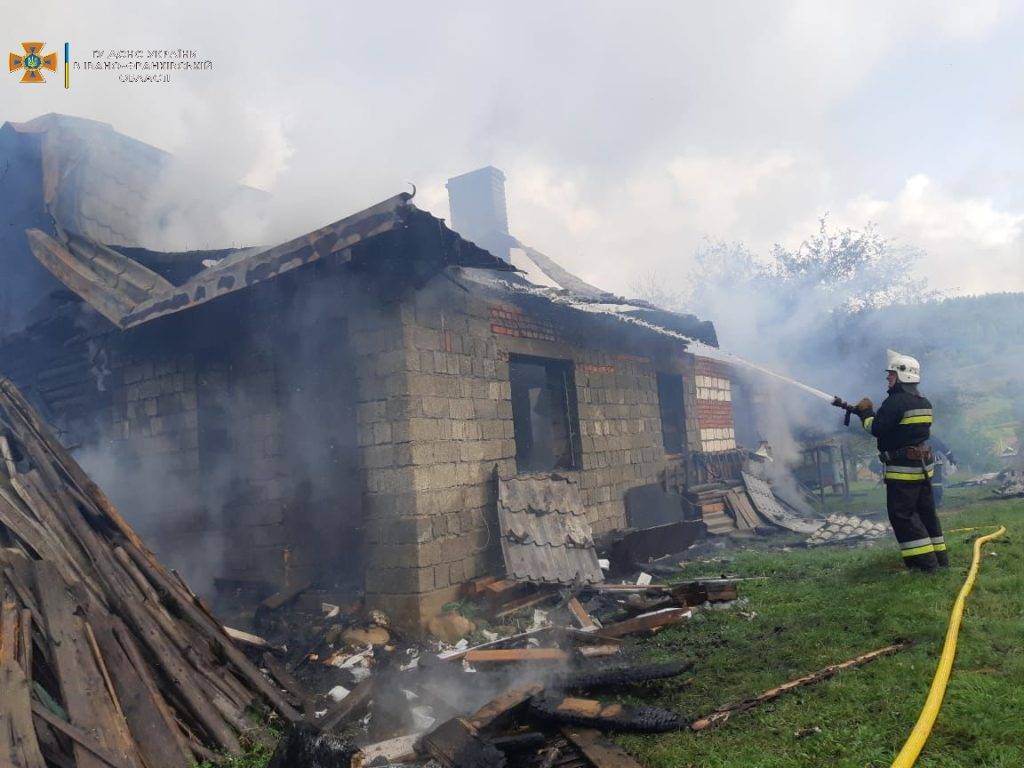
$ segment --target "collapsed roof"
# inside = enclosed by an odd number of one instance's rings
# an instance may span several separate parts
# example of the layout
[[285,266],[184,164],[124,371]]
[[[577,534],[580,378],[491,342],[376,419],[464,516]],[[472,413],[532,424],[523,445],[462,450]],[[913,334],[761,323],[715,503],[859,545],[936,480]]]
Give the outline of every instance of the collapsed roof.
[[183,311],[324,259],[357,264],[366,252],[360,246],[383,235],[415,230],[439,244],[439,249],[416,249],[414,243],[408,243],[419,258],[406,265],[422,283],[443,266],[455,265],[509,271],[513,268],[447,229],[441,221],[411,204],[411,195],[404,192],[363,211],[273,247],[243,249],[229,253],[177,285],[120,251],[65,232],[60,240],[34,228],[26,232],[34,256],[76,294],[120,328],[127,329],[167,315]]
[[[153,215],[153,181],[167,165],[171,155],[117,133],[106,124],[58,115],[47,115],[25,123],[6,123],[3,132],[39,136],[45,204],[50,223],[35,217],[22,226],[34,259],[83,301],[120,329],[127,329],[192,308],[319,261],[328,260],[368,269],[388,268],[420,285],[442,270],[455,268],[466,283],[503,293],[508,300],[613,318],[646,332],[686,343],[694,340],[717,347],[714,325],[693,316],[666,311],[645,302],[625,299],[591,285],[534,248],[512,238],[511,265],[457,234],[442,221],[412,204],[412,195],[403,193],[319,229],[273,246],[174,253],[146,249],[144,216]],[[263,194],[239,186],[237,194]]]

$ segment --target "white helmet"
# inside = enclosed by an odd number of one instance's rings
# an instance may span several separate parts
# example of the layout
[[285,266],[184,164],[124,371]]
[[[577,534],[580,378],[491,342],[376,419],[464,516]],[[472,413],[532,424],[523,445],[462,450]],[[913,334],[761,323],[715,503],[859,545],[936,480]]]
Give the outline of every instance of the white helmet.
[[914,384],[919,383],[921,378],[920,371],[920,365],[917,359],[891,350],[887,350],[887,365],[886,372],[895,372],[898,382],[908,384]]

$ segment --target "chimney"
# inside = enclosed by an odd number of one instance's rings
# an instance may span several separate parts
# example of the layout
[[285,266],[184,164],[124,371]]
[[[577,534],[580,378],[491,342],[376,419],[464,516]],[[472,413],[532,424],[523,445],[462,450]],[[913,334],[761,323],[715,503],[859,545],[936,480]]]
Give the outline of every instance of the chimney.
[[505,177],[502,171],[490,165],[449,179],[447,184],[453,228],[466,238],[505,261],[510,261],[510,241],[505,192]]

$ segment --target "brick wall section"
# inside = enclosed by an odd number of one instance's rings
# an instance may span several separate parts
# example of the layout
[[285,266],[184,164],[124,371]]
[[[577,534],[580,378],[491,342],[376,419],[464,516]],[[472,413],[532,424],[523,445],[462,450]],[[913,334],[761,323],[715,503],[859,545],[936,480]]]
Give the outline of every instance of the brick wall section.
[[[701,429],[716,428],[730,428],[734,427],[732,404],[730,400],[716,400],[700,399],[695,401],[697,406],[697,419]],[[729,380],[731,378],[729,368],[715,361],[706,358],[696,357],[694,368],[694,376],[704,376]]]

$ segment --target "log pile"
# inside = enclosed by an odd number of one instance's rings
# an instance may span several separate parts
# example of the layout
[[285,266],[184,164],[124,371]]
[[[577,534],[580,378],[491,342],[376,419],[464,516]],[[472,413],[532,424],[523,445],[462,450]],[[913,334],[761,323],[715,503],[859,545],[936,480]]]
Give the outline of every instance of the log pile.
[[92,768],[186,768],[218,751],[239,752],[239,736],[252,729],[249,709],[269,711],[292,723],[302,719],[271,682],[237,649],[205,605],[176,574],[164,568],[9,381],[0,379],[0,764],[26,768],[49,766]]

